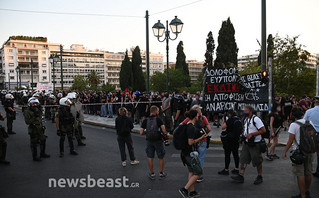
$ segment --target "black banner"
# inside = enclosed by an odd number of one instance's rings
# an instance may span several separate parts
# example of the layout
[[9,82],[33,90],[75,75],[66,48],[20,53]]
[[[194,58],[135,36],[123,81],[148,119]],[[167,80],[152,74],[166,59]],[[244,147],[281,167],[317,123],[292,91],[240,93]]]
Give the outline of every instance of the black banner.
[[205,106],[204,107],[205,111],[212,112],[224,112],[231,109],[238,110],[242,110],[248,104],[253,106],[256,111],[268,111],[268,86],[261,82],[261,73],[240,76],[235,68],[226,68],[224,69],[206,69],[204,76],[205,75],[204,102]]

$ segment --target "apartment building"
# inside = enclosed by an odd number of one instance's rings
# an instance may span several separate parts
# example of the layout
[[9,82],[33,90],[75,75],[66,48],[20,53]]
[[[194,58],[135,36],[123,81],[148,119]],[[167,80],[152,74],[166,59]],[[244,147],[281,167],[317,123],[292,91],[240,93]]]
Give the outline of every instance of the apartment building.
[[192,83],[196,81],[197,81],[198,77],[202,72],[203,67],[204,63],[203,61],[191,60],[187,60],[186,63],[188,64],[189,74]]
[[120,80],[119,82],[121,67],[122,61],[124,60],[125,54],[126,53],[118,52],[120,53],[109,52],[105,52],[104,55],[105,59],[106,71],[105,75],[107,80],[106,79],[106,83],[108,83],[116,87],[117,90],[121,89],[120,88]]
[[[1,62],[1,81],[0,85],[2,89],[13,89],[19,86],[17,83],[21,81],[21,86],[31,87],[32,77],[31,71],[33,74],[33,87],[37,87],[37,83],[49,83],[50,77],[49,75],[50,67],[48,58],[49,54],[49,50],[47,40],[47,38],[41,37],[36,37],[12,36],[4,43],[0,50]],[[34,63],[31,65],[32,61]]]

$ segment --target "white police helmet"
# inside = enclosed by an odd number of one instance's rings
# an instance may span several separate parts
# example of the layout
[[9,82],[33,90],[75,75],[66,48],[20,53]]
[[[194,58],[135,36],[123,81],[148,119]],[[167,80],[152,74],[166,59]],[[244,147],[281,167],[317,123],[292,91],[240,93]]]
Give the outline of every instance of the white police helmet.
[[55,96],[52,94],[50,94],[49,98],[51,99],[55,99]]
[[57,96],[58,98],[62,98],[63,96],[63,94],[62,93],[58,93]]
[[62,106],[69,106],[73,103],[70,101],[71,100],[66,97],[63,97],[65,98],[61,98],[59,101],[59,104]]
[[6,94],[5,97],[5,99],[14,99],[14,96],[11,94]]
[[[39,100],[35,98],[30,98],[28,102],[29,106],[32,106],[34,104],[39,104]],[[31,100],[30,101],[30,99],[31,99]]]
[[72,93],[68,93],[68,95],[66,97],[71,100],[72,99],[76,99],[77,98],[77,94],[74,92],[70,92]]
[[28,99],[28,103],[32,100],[37,99],[35,97],[31,97]]
[[38,92],[37,92],[33,94],[32,97],[39,97],[40,96]]

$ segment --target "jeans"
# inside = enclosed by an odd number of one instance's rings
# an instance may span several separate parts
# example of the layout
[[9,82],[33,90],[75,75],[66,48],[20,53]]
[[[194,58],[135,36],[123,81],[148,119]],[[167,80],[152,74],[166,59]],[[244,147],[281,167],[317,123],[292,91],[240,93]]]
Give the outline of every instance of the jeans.
[[204,168],[204,159],[206,155],[207,149],[207,142],[201,141],[198,145],[199,158],[202,169]]
[[103,104],[101,107],[101,115],[102,117],[106,117],[107,115],[107,111],[106,104]]
[[131,162],[132,161],[136,160],[135,159],[133,144],[133,142],[131,136],[132,135],[130,135],[125,137],[119,136],[118,135],[117,139],[120,151],[122,163],[124,161],[126,161],[126,158],[125,143],[126,145],[127,146]]
[[108,104],[108,110],[109,116],[113,116],[113,104]]

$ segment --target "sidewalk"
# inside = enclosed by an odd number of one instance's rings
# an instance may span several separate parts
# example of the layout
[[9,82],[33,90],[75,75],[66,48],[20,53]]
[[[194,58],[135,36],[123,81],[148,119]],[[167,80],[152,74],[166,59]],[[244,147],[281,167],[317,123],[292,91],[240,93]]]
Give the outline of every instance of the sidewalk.
[[[108,128],[115,128],[115,118],[107,118],[93,115],[85,114],[84,115],[84,123],[87,124],[105,127]],[[220,135],[222,131],[221,128],[217,128],[215,125],[214,127],[212,122],[210,122],[211,127],[212,129],[211,133],[210,133],[212,137],[211,140],[212,143],[221,143]],[[285,145],[288,139],[289,135],[287,131],[283,131],[283,129],[279,137],[279,141],[281,145]],[[140,125],[134,125],[134,129],[131,131],[135,133],[139,133],[140,127]]]

